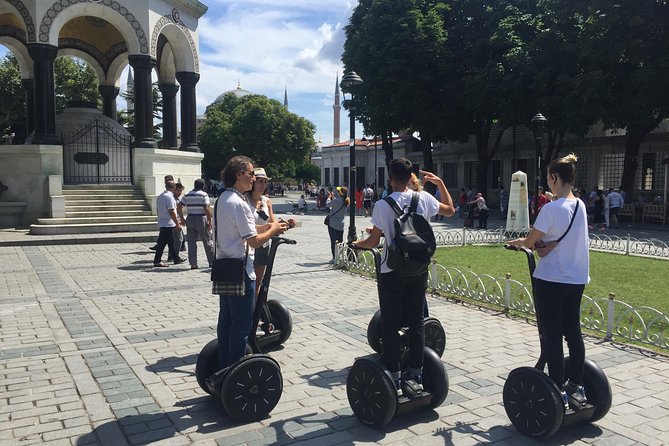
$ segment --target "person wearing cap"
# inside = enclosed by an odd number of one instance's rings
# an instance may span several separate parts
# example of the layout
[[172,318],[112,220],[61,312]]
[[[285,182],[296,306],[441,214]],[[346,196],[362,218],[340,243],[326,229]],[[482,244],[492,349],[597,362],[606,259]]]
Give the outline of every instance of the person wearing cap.
[[332,258],[329,263],[334,263],[335,259],[335,247],[338,242],[343,242],[344,228],[344,221],[350,201],[348,197],[348,187],[336,187],[336,192],[330,192],[328,200],[326,202],[326,206],[329,210],[328,216],[329,220],[328,225],[328,229],[331,245],[331,250]]
[[197,248],[197,243],[198,237],[202,240],[209,267],[213,265],[214,255],[213,242],[211,237],[212,219],[209,196],[204,190],[205,183],[203,179],[199,178],[194,181],[194,188],[185,195],[178,207],[179,215],[183,220],[183,207],[187,207],[187,217],[186,222],[188,250],[188,259],[192,269],[198,269]]
[[487,222],[489,210],[481,192],[478,192],[474,200],[467,204],[474,204],[478,207],[479,213],[479,224],[478,229],[487,229]]

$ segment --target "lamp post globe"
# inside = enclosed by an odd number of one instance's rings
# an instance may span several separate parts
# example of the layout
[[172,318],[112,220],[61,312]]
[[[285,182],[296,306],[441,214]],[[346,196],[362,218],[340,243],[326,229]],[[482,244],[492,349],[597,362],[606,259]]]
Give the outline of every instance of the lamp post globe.
[[541,171],[542,159],[541,142],[544,126],[547,121],[546,117],[540,113],[536,113],[531,120],[532,128],[535,141],[536,157],[536,168],[535,189],[533,211],[534,209],[533,220],[537,218],[538,214],[539,194],[539,189],[541,182]]
[[349,195],[350,203],[349,210],[350,218],[348,236],[348,241],[351,242],[357,239],[356,234],[355,219],[356,205],[355,201],[356,179],[357,176],[355,154],[355,120],[354,91],[358,86],[364,83],[361,77],[352,70],[343,76],[341,82],[342,91],[350,93],[350,99],[344,101],[343,105],[348,109],[350,121],[350,141],[349,145],[350,155],[349,182]]

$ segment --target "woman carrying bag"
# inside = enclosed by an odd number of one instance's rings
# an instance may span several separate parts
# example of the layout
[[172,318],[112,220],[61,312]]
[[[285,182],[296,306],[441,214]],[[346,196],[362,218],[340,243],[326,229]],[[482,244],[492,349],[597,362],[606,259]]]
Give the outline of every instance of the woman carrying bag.
[[326,207],[330,209],[324,223],[328,226],[328,228],[331,245],[332,260],[328,263],[335,263],[335,247],[337,242],[343,242],[344,226],[344,221],[350,201],[347,196],[348,190],[346,187],[337,187],[335,192],[330,192],[329,197],[326,203]]
[[[540,251],[541,259],[533,275],[535,279],[534,288],[537,319],[542,321],[543,349],[546,355],[549,375],[562,392],[564,402],[576,410],[582,408],[586,403],[585,392],[582,384],[585,356],[585,350],[580,325],[580,307],[584,288],[589,281],[589,243],[587,221],[587,211],[583,202],[573,195],[572,189],[575,173],[576,155],[570,155],[551,161],[547,171],[547,184],[558,199],[545,204],[528,236],[508,243],[512,245]],[[567,341],[571,366],[570,380],[564,383],[563,336]]]

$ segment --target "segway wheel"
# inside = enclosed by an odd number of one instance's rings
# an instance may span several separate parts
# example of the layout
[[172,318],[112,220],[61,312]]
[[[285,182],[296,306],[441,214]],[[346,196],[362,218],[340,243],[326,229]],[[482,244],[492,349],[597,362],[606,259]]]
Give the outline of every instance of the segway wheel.
[[382,345],[381,340],[382,336],[381,329],[381,313],[378,309],[374,314],[370,321],[368,325],[367,332],[367,338],[369,346],[377,353],[382,353]]
[[432,393],[432,400],[429,406],[431,408],[437,408],[444,402],[448,394],[449,388],[449,378],[445,366],[435,351],[425,346],[424,352],[423,371],[422,377],[424,390]]
[[221,385],[221,401],[224,408],[230,417],[238,421],[247,422],[257,421],[266,418],[278,403],[282,394],[283,384],[281,372],[278,363],[267,355],[252,355],[243,358],[231,367]]
[[267,304],[275,329],[280,330],[280,336],[277,344],[283,344],[290,336],[292,332],[292,318],[289,310],[280,302],[276,300],[268,300]]
[[365,424],[377,427],[385,426],[394,417],[397,407],[397,391],[390,377],[376,358],[370,356],[357,359],[349,372],[347,379],[347,394],[350,406],[358,419]]
[[424,324],[425,346],[433,350],[440,357],[442,357],[445,350],[446,340],[446,335],[443,327],[438,319],[432,317],[424,318]]
[[[586,358],[584,366],[583,384],[588,402],[590,404],[596,407],[592,417],[587,421],[594,422],[604,417],[608,412],[612,403],[612,392],[610,384],[607,377],[603,371],[596,363]],[[565,357],[565,379],[570,378],[570,361],[569,357]]]
[[545,438],[553,435],[558,431],[562,424],[564,416],[564,408],[559,390],[549,377],[542,372],[532,367],[520,367],[510,372],[503,389],[503,402],[506,413],[512,423],[521,434],[536,438]]
[[199,385],[206,393],[211,393],[207,387],[205,382],[208,377],[220,370],[218,355],[218,344],[217,339],[214,339],[205,345],[198,356],[195,369],[196,378]]

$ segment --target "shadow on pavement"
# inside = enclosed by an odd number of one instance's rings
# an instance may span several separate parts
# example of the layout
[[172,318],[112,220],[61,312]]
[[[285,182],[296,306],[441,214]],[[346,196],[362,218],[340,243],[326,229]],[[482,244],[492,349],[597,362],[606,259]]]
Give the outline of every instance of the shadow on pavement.
[[[194,365],[196,364],[198,356],[197,354],[193,354],[183,357],[172,356],[165,358],[159,359],[156,363],[147,365],[145,369],[150,372],[154,373],[175,372],[186,374],[191,376],[195,376],[194,369]],[[193,370],[182,370],[181,367],[188,367]]]
[[350,368],[350,367],[340,370],[335,370],[327,369],[311,374],[300,375],[300,377],[306,379],[309,385],[322,388],[331,389],[340,386],[345,385]]

